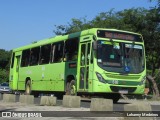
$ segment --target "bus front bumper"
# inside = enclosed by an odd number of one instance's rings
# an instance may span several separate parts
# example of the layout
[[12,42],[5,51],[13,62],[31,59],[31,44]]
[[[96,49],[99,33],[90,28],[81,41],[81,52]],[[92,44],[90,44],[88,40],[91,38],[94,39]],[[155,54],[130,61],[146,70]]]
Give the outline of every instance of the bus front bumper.
[[135,86],[127,85],[119,85],[109,84],[107,83],[105,84],[98,81],[96,81],[95,84],[93,84],[92,92],[108,93],[115,93],[130,94],[144,94],[144,91],[145,85],[139,85]]

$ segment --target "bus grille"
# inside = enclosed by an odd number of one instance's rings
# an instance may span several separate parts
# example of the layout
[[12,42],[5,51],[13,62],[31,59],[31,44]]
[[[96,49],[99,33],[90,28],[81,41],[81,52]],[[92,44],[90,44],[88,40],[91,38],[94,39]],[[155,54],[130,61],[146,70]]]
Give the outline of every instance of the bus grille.
[[114,86],[110,86],[111,90],[114,92],[119,92],[119,90],[128,90],[129,93],[133,93],[136,89],[138,87],[120,87]]
[[138,80],[140,77],[140,75],[124,75],[116,74],[106,73],[106,76],[110,78],[119,79],[133,80]]

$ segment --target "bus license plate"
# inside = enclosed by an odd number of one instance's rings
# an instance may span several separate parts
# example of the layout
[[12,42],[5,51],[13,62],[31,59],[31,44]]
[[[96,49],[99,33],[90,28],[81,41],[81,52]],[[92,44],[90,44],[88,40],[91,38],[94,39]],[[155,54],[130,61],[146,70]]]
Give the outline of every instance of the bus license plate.
[[127,94],[128,92],[128,90],[119,90],[119,93]]

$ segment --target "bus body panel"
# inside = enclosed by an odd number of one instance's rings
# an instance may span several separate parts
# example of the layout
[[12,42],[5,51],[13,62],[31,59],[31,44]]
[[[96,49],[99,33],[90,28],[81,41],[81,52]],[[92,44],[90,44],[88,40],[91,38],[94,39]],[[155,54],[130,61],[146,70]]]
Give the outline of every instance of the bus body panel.
[[56,63],[54,64],[40,65],[36,66],[26,67],[20,69],[20,73],[19,77],[20,81],[19,86],[19,90],[25,90],[25,83],[27,78],[31,78],[30,79],[32,83],[32,90],[41,91],[64,91],[64,87],[61,86],[64,86],[64,69],[60,69],[60,68],[64,68],[65,64],[66,63]]

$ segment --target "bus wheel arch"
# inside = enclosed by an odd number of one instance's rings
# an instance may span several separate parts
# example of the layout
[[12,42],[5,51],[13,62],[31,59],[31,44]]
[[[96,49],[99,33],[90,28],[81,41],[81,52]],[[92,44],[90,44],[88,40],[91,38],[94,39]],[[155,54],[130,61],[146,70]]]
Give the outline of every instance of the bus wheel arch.
[[72,75],[68,75],[66,79],[66,95],[76,95],[76,88],[75,83],[76,85],[75,81],[75,77]]
[[31,81],[30,77],[27,77],[25,83],[25,94],[27,95],[31,95],[32,90],[31,89]]

